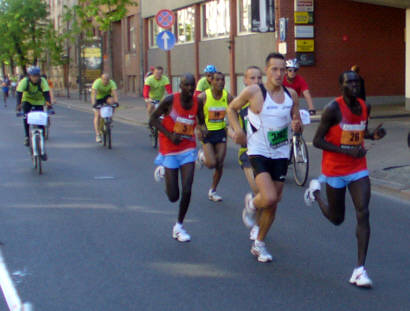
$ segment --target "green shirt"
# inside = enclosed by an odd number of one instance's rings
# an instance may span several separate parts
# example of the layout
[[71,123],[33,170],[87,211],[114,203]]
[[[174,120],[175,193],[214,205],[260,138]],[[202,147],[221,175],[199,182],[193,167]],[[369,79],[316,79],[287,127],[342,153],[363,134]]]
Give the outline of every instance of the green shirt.
[[200,79],[197,84],[196,90],[199,91],[203,92],[210,88],[211,88],[211,86],[207,79],[207,77],[204,77]]
[[152,75],[145,79],[145,85],[147,85],[150,87],[149,96],[150,99],[161,101],[164,96],[165,90],[165,86],[169,84],[170,84],[169,79],[165,76],[163,75],[160,80],[155,79],[154,75]]
[[108,84],[106,85],[104,85],[101,78],[97,78],[99,79],[95,80],[92,86],[92,89],[96,90],[96,98],[97,100],[102,99],[112,94],[112,90],[116,90],[118,88],[117,87],[116,83],[112,80],[110,79]]
[[45,99],[43,93],[43,92],[47,92],[50,90],[46,79],[42,78],[41,79],[40,85],[33,84],[30,80],[29,78],[23,78],[19,83],[17,87],[16,91],[19,92],[23,93],[22,98],[22,102],[27,102],[33,105],[39,106],[43,106],[45,103]]

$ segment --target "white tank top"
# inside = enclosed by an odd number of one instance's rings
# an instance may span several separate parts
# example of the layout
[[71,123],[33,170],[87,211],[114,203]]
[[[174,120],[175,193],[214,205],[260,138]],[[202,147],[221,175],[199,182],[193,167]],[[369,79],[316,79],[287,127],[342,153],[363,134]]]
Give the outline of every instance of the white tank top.
[[248,155],[260,155],[272,159],[289,158],[290,153],[289,138],[291,119],[291,110],[293,103],[292,98],[284,91],[285,99],[283,103],[277,104],[270,96],[268,91],[266,94],[266,98],[263,105],[262,110],[259,114],[255,114],[251,109],[248,109],[247,136]]

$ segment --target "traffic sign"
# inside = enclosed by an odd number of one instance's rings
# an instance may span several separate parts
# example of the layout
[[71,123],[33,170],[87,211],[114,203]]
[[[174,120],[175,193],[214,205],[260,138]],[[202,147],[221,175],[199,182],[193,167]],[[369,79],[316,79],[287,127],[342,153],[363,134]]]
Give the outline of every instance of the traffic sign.
[[171,50],[174,46],[176,42],[176,40],[175,36],[172,32],[168,31],[163,31],[159,33],[156,38],[156,42],[159,48],[166,51]]
[[163,9],[164,10],[161,10],[156,14],[155,18],[158,25],[159,26],[165,29],[167,29],[171,28],[175,21],[175,16],[173,12],[171,10]]

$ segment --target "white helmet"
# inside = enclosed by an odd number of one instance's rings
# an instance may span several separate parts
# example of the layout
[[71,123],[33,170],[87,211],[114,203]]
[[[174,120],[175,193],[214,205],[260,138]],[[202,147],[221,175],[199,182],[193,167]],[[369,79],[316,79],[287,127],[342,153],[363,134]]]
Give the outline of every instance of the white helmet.
[[299,64],[297,59],[295,57],[294,59],[290,59],[286,61],[286,68],[292,68],[299,69]]

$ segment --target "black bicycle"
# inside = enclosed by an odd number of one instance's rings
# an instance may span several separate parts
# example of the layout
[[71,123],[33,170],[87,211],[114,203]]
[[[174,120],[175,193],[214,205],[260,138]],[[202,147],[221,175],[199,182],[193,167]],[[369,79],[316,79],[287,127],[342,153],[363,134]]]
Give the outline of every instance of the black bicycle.
[[103,135],[103,145],[108,147],[108,149],[112,149],[112,136],[111,131],[112,133],[113,114],[115,110],[119,105],[118,103],[115,103],[111,105],[106,103],[103,103],[105,104],[95,106],[95,108],[100,109],[100,117],[101,115],[100,121],[99,128],[100,126],[100,131]]

